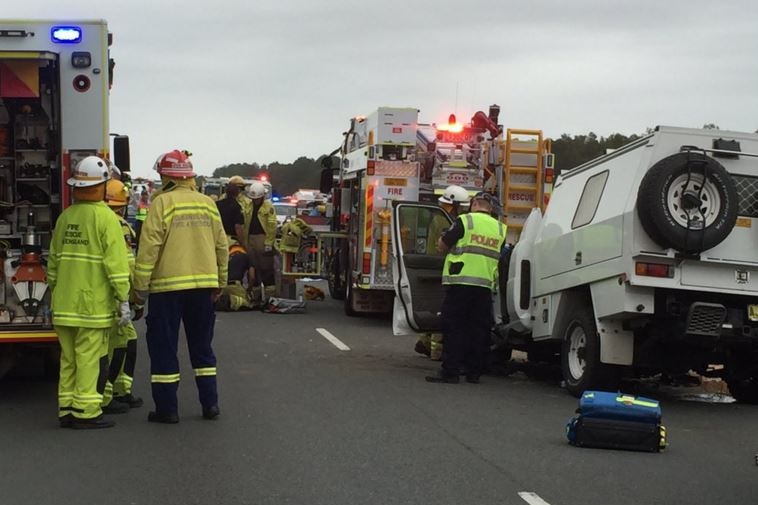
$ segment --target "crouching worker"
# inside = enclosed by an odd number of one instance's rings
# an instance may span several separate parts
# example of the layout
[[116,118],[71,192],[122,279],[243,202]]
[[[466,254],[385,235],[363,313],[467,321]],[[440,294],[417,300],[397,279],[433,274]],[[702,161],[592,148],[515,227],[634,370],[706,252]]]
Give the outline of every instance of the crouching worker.
[[[143,402],[141,398],[132,395],[132,386],[136,361],[137,345],[137,332],[131,320],[128,324],[122,326],[116,325],[111,331],[108,348],[109,366],[108,376],[104,391],[102,407],[104,412],[110,414],[118,414],[127,412],[131,408],[136,408],[142,406]],[[120,181],[113,179],[106,184],[106,203],[115,213],[119,220],[127,254],[130,274],[130,287],[133,280],[135,260],[133,247],[136,243],[136,234],[124,217],[128,200],[128,190]],[[142,316],[143,308],[137,306],[135,314],[135,320]]]
[[222,290],[221,294],[216,303],[216,310],[223,311],[236,311],[251,310],[254,308],[253,301],[249,293],[245,288],[243,284],[243,280],[248,268],[249,262],[246,250],[235,241],[229,248],[228,279],[228,283]]
[[73,176],[67,182],[73,189],[74,203],[61,214],[56,223],[49,251],[47,277],[52,293],[52,308],[53,322],[61,348],[60,377],[58,391],[59,419],[61,427],[80,429],[111,428],[115,423],[104,419],[101,408],[108,366],[108,334],[116,320],[121,327],[127,325],[131,319],[129,303],[129,269],[126,249],[118,218],[104,203],[109,172],[105,161],[95,156],[88,156],[76,166]]

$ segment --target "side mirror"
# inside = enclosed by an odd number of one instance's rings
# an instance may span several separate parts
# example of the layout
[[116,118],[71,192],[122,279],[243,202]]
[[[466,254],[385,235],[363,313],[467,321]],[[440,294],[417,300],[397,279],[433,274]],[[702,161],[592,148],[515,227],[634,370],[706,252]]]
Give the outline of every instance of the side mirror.
[[327,194],[331,193],[333,185],[333,170],[330,168],[326,168],[321,171],[319,192]]
[[125,135],[119,135],[113,138],[113,160],[116,166],[123,172],[130,172],[130,160],[129,137]]

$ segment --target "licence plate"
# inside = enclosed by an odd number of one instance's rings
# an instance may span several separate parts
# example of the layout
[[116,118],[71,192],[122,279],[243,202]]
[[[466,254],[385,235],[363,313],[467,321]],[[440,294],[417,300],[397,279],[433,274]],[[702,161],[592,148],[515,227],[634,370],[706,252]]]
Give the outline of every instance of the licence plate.
[[753,322],[758,321],[758,305],[754,304],[750,304],[752,305],[748,305],[747,310],[748,314],[748,319]]
[[403,186],[403,187],[407,186],[407,179],[399,178],[385,178],[384,180],[384,184],[388,186]]

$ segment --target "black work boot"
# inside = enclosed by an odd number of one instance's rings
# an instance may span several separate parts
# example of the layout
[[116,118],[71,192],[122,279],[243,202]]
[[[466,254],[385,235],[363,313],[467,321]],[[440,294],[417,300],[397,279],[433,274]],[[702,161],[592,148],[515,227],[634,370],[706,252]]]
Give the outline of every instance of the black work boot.
[[202,414],[204,419],[209,420],[214,420],[218,418],[220,414],[220,410],[217,405],[206,408],[203,408]]
[[108,405],[102,408],[104,414],[124,414],[129,411],[129,407],[127,404],[115,401],[111,401]]
[[102,415],[99,416],[94,418],[86,419],[74,418],[72,426],[75,429],[81,430],[90,429],[99,429],[110,428],[116,425],[113,421],[106,420]]
[[59,417],[59,423],[61,428],[72,428],[74,423],[74,419],[73,415],[69,413]]
[[130,393],[126,395],[118,396],[114,397],[113,400],[116,401],[127,404],[131,408],[138,408],[142,406],[144,402],[142,398],[133,395]]
[[459,384],[460,380],[459,375],[447,375],[440,373],[438,375],[430,376],[426,376],[425,379],[427,382],[434,383]]
[[177,414],[160,414],[156,412],[150,411],[148,417],[148,421],[150,422],[168,424],[176,424],[179,422],[179,418]]

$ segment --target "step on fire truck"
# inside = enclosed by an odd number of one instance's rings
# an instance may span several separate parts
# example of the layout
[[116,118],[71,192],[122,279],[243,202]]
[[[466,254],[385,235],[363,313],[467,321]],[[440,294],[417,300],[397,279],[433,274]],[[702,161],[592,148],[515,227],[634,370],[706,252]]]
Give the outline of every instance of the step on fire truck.
[[[57,218],[70,201],[70,192],[65,182],[78,162],[90,154],[109,158],[108,98],[113,76],[114,63],[109,54],[112,38],[103,20],[73,22],[0,20],[0,253],[2,270],[0,292],[0,375],[9,370],[20,351],[39,346],[57,352],[57,338],[51,325],[50,294],[46,281],[45,264],[52,231]],[[126,175],[129,171],[128,137],[119,136],[114,141],[115,163]]]
[[[531,208],[546,205],[552,181],[552,158],[549,154],[550,145],[539,130],[508,130],[504,133],[497,123],[499,108],[493,105],[488,114],[477,112],[468,125],[458,125],[452,115],[446,125],[418,125],[418,109],[382,107],[368,116],[352,118],[340,148],[324,159],[326,168],[322,174],[321,191],[332,195],[329,212],[330,233],[320,233],[316,244],[308,244],[320,266],[302,274],[327,276],[331,297],[344,300],[347,315],[391,310],[394,293],[391,228],[393,202],[428,202],[436,205],[437,196],[450,184],[461,185],[473,194],[486,189],[499,195],[504,205],[504,218],[512,229],[508,240],[515,242],[522,224]],[[290,275],[293,261],[285,255],[283,274]],[[405,230],[409,236],[419,230]]]

